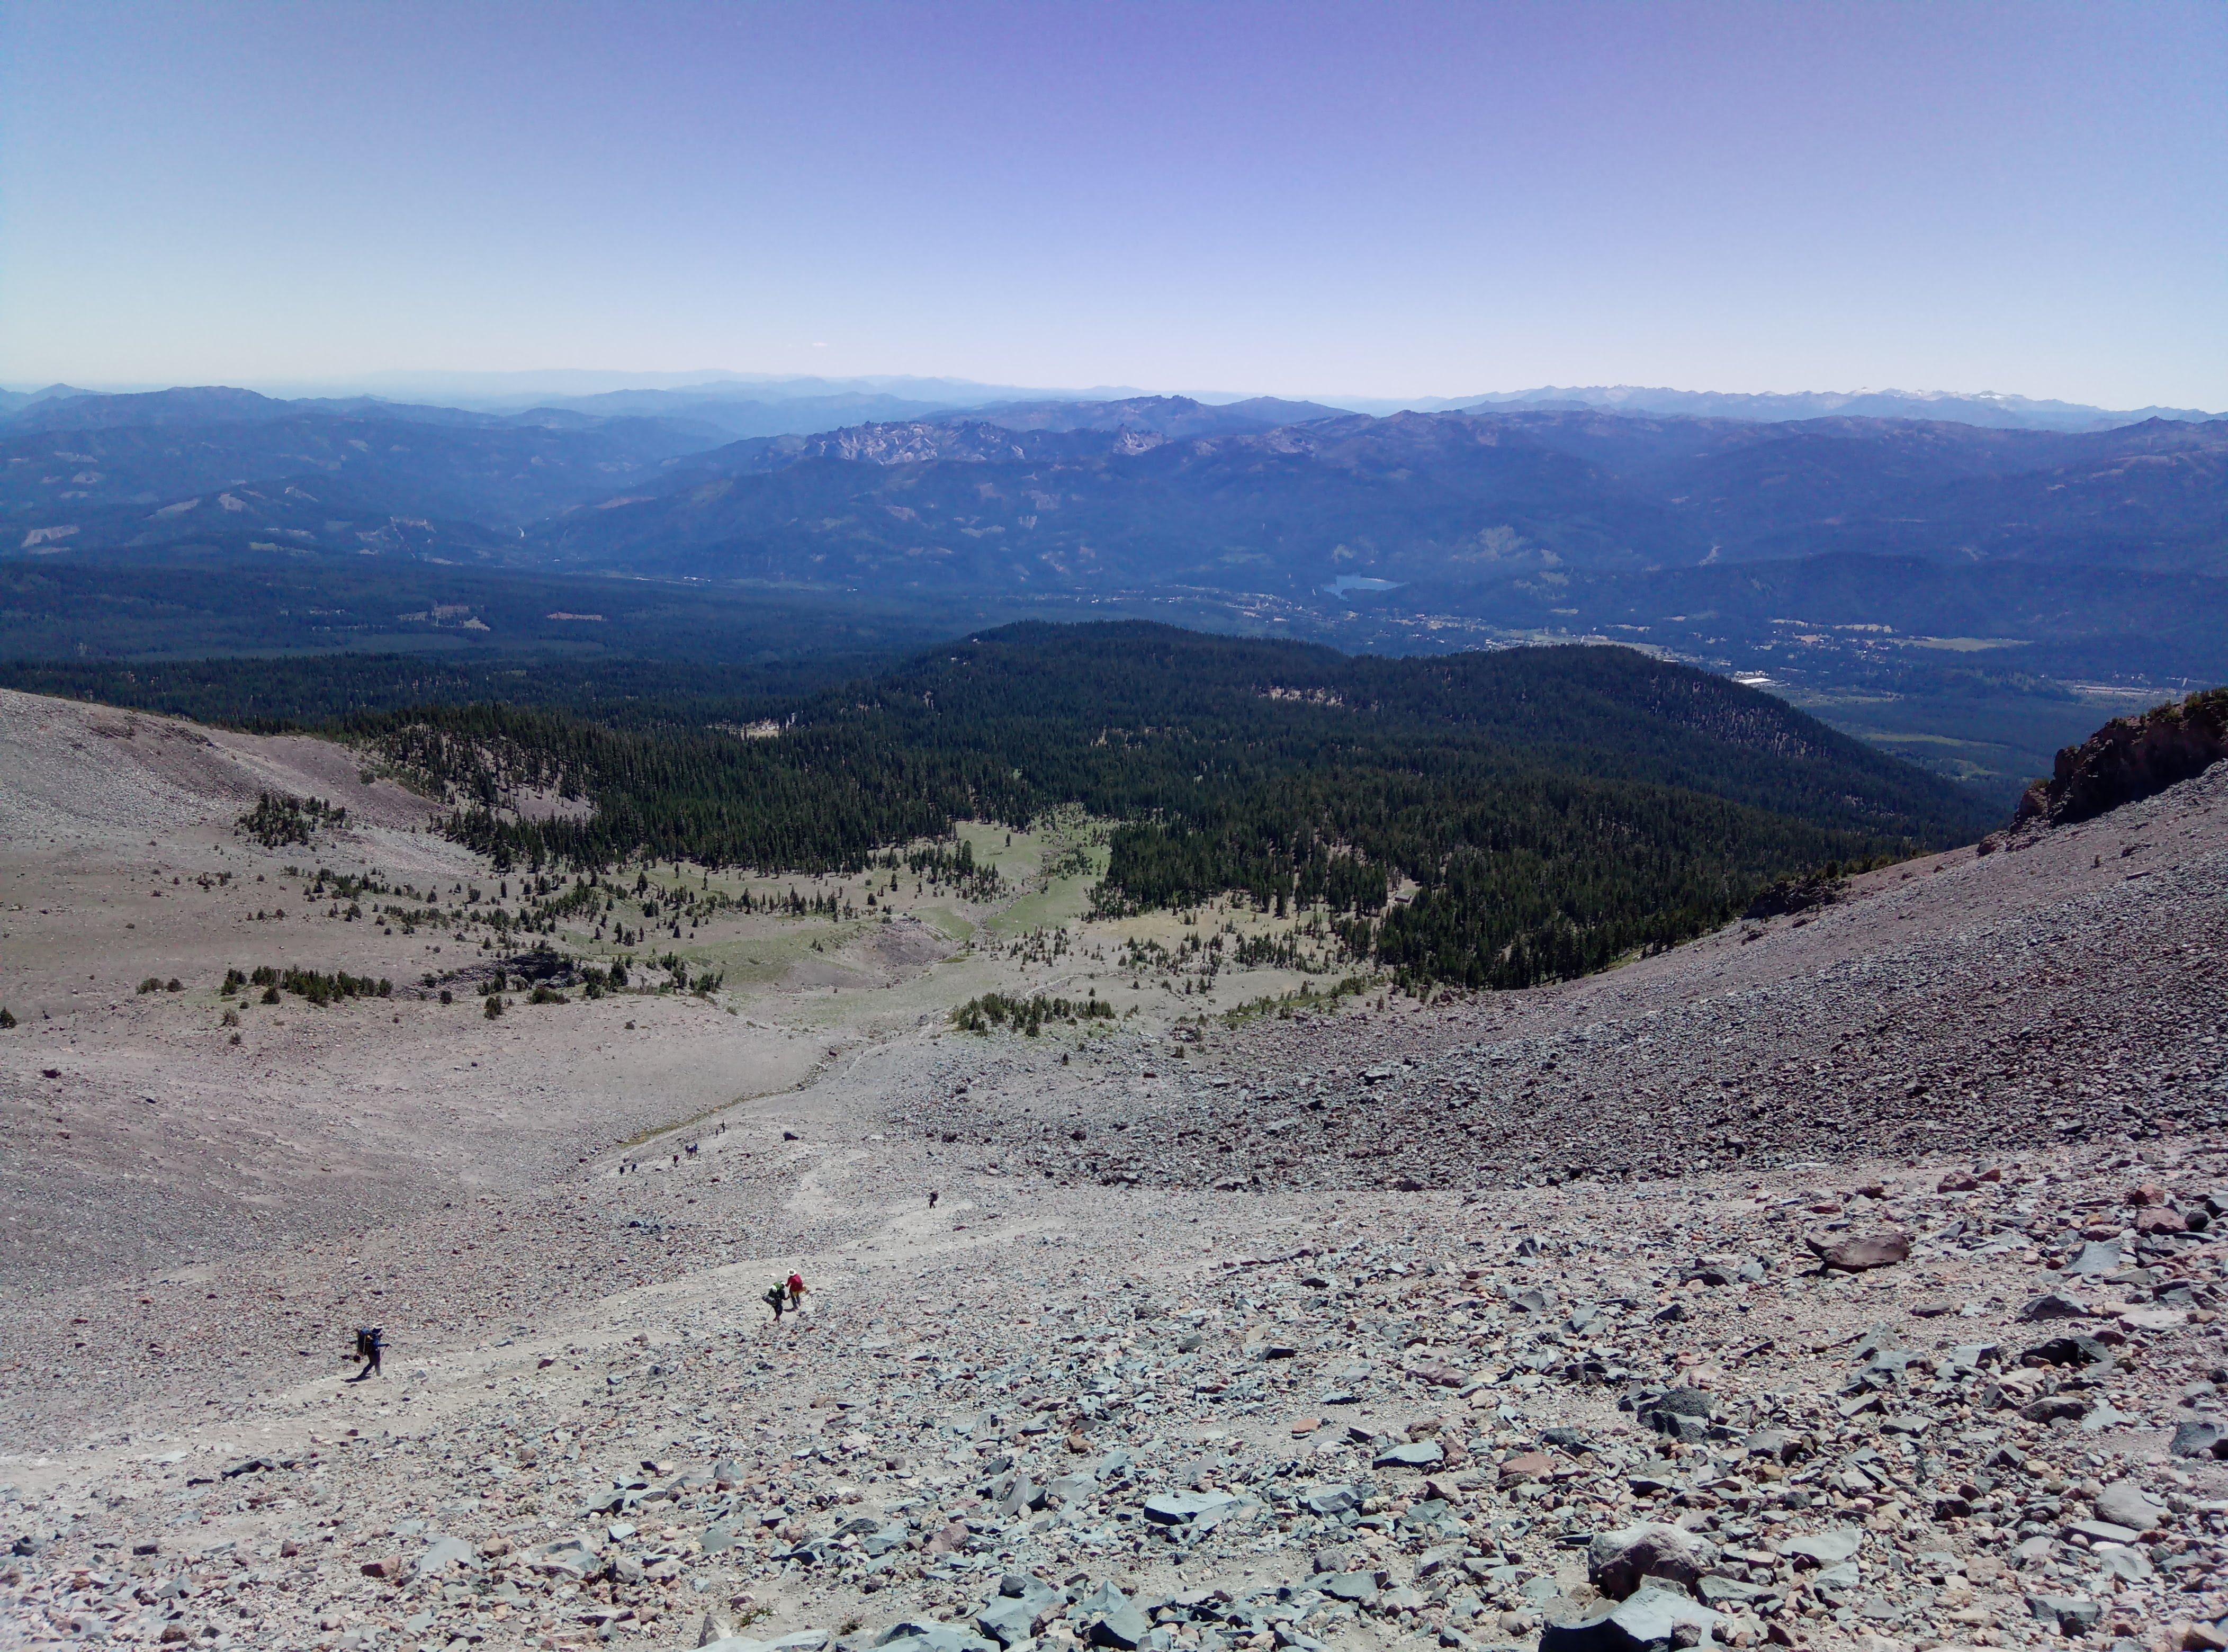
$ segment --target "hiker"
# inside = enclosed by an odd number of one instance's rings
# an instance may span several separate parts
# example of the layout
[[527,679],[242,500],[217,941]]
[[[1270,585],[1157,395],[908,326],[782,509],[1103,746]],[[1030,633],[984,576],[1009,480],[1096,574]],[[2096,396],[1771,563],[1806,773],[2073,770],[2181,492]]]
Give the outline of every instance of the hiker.
[[355,1329],[354,1357],[363,1363],[361,1371],[349,1381],[359,1382],[375,1375],[382,1374],[381,1363],[383,1351],[383,1329],[359,1327]]
[[793,1271],[788,1278],[786,1284],[791,1311],[801,1311],[803,1300],[807,1288],[800,1272]]
[[778,1325],[786,1306],[787,1297],[783,1285],[778,1284],[764,1292],[764,1298],[771,1308],[774,1323]]
[[931,1210],[936,1207],[939,1195],[938,1190],[932,1189],[928,1195],[928,1206]]

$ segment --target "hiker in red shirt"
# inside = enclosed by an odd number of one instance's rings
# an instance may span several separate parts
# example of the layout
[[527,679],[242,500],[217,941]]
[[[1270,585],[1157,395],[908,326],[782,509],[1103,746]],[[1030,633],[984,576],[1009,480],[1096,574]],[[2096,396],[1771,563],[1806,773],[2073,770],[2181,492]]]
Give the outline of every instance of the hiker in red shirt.
[[792,1271],[786,1282],[791,1311],[801,1311],[803,1298],[806,1293],[807,1288],[800,1272]]

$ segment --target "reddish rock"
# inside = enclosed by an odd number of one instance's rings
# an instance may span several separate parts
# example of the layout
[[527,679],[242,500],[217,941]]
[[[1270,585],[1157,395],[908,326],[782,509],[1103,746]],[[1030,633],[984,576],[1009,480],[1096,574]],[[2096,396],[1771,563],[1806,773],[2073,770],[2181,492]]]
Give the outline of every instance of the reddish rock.
[[1804,1242],[1827,1268],[1849,1271],[1868,1271],[1907,1261],[1911,1252],[1911,1236],[1900,1228],[1885,1227],[1868,1232],[1834,1234],[1806,1233]]
[[2186,1222],[2180,1213],[2169,1207],[2143,1209],[2136,1217],[2135,1226],[2138,1234],[2178,1233],[2186,1231]]
[[1435,1386],[1457,1387],[1463,1386],[1467,1379],[1463,1372],[1442,1361],[1414,1361],[1405,1363],[1402,1368],[1405,1374]]
[[1505,1460],[1499,1465],[1499,1476],[1505,1482],[1546,1479],[1553,1475],[1557,1466],[1555,1459],[1546,1452],[1535,1450],[1522,1453]]

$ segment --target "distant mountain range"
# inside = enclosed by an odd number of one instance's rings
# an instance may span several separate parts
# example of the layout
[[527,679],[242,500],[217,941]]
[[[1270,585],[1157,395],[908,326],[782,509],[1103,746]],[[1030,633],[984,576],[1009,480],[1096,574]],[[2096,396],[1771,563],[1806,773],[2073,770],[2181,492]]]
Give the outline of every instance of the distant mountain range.
[[2228,573],[2228,425],[2153,421],[2107,432],[2069,434],[1843,418],[1781,425],[1527,410],[1341,417],[1197,435],[1171,433],[1232,413],[1167,399],[1119,416],[1046,418],[1014,429],[996,413],[747,441],[679,461],[653,486],[564,512],[528,530],[528,554],[557,564],[698,577],[897,584],[930,589],[1184,586],[1296,592],[1338,579],[1398,583],[1427,601],[1516,580],[1557,581],[1576,568],[1636,571],[1847,552]]
[[1518,407],[1375,417],[1267,398],[1218,405],[1166,395],[1089,402],[1034,400],[729,441],[714,420],[647,415],[667,391],[592,399],[607,413],[546,407],[501,413],[355,399],[285,400],[214,386],[133,394],[42,395],[0,419],[0,552],[37,553],[215,540],[336,550],[377,547],[635,573],[954,591],[1183,586],[1301,593],[1327,584],[1399,586],[1435,601],[1521,579],[1552,583],[1575,570],[1639,571],[1845,553],[2228,574],[2228,423],[2154,419],[2101,432],[2051,432],[1845,415],[1780,422]]
[[652,419],[593,419],[564,411],[499,415],[378,403],[280,401],[241,390],[209,387],[140,394],[42,398],[0,420],[0,552],[49,552],[208,541],[337,550],[369,548],[484,555],[547,514],[662,474],[662,464],[719,440],[718,431]]
[[[888,376],[844,379],[726,373],[660,374],[552,370],[519,373],[375,374],[342,387],[299,386],[290,394],[266,386],[266,396],[298,405],[414,407],[496,413],[558,409],[598,417],[656,417],[701,424],[733,438],[820,432],[846,425],[916,419],[960,410],[1162,400],[1131,387],[1054,391],[950,379]],[[1519,407],[1779,422],[1841,416],[1968,423],[1993,428],[2093,431],[2159,419],[2201,422],[2224,416],[2194,409],[2154,406],[2127,410],[2007,394],[1874,390],[1765,394],[1703,392],[1629,386],[1555,387],[1450,397],[1374,398],[1337,395],[1286,405],[1371,415]],[[34,403],[93,394],[66,384],[30,391],[0,390],[0,419]],[[1272,403],[1277,399],[1200,394],[1189,399],[1213,407]]]
[[1654,417],[1686,417],[1765,422],[1783,422],[1843,417],[1962,423],[1994,428],[2086,432],[2109,429],[2155,419],[2203,422],[2225,416],[2199,410],[2157,407],[2117,411],[2080,404],[2003,394],[1910,392],[1893,389],[1844,393],[1732,394],[1619,386],[1538,389],[1418,402],[1350,404],[1365,412],[1474,410],[1525,407],[1546,410],[1597,410]]

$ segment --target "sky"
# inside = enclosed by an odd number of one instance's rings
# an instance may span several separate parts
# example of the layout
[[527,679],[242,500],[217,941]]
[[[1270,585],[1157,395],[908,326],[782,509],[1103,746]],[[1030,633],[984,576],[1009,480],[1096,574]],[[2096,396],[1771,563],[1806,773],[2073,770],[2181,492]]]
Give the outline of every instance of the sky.
[[1539,4],[753,3],[136,3],[0,0],[0,383],[346,385],[380,373],[547,369],[951,375],[1017,385],[1399,397],[1616,383],[1739,391],[1879,388],[2009,392],[2107,405],[2228,407],[2228,10],[2199,3]]

